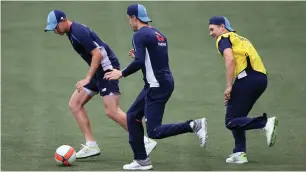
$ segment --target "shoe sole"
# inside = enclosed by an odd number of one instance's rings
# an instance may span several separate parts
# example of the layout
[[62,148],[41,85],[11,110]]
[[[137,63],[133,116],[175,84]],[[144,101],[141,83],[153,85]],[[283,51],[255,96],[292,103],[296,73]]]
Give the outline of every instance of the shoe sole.
[[226,163],[233,164],[244,164],[249,162],[247,161],[238,161],[234,162],[228,161],[230,162],[226,161]]
[[147,166],[143,166],[135,168],[128,168],[130,169],[122,168],[125,170],[149,170],[153,169],[153,166],[151,165]]
[[207,126],[207,120],[205,117],[203,120],[202,118],[202,123],[204,123],[205,127],[205,142],[203,146],[204,149],[206,147],[208,143],[208,139]]
[[[157,142],[154,143],[155,144],[153,148],[152,147],[151,151],[147,152],[148,157],[154,149],[155,151],[156,145],[157,147]],[[152,144],[152,143],[148,143],[151,144]]]
[[102,153],[98,153],[96,154],[84,157],[78,157],[75,159],[84,159],[92,157],[98,156]]
[[277,133],[278,123],[279,123],[277,118],[275,116],[274,124],[273,133],[272,131],[271,140],[269,146],[270,147],[274,146],[275,143],[277,138],[276,133]]

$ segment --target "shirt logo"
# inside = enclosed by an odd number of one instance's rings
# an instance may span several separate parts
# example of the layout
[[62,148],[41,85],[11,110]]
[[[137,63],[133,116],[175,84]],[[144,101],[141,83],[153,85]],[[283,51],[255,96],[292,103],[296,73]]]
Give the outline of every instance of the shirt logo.
[[163,47],[167,46],[167,43],[165,43],[165,37],[159,33],[157,32],[155,32],[156,37],[158,41],[158,46],[163,46]]
[[163,37],[160,33],[156,32],[155,33],[155,34],[159,42],[164,42],[165,40],[164,35]]
[[167,46],[167,43],[163,42],[165,41],[165,37],[159,33],[157,32],[155,32],[156,37],[158,41],[158,46]]
[[167,46],[167,44],[166,43],[158,42],[158,45],[161,46]]

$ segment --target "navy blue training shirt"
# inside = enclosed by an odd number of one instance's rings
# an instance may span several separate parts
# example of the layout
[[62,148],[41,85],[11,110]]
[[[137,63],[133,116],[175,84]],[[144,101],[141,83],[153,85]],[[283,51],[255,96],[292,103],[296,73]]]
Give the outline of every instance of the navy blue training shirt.
[[91,65],[92,58],[91,51],[98,47],[103,56],[102,59],[101,64],[97,70],[100,74],[102,74],[107,70],[115,68],[115,69],[119,69],[120,65],[118,59],[110,47],[97,36],[96,33],[86,26],[82,24],[75,22],[73,22],[70,28],[70,32],[67,35],[75,51],[86,61],[89,66]]
[[134,73],[141,69],[144,77],[145,84],[151,87],[159,87],[161,82],[168,79],[173,79],[172,76],[169,65],[168,50],[168,45],[166,37],[156,29],[151,27],[142,27],[138,31],[134,33],[132,42],[135,52],[135,57],[133,61],[127,68],[122,71],[122,75],[125,77]]

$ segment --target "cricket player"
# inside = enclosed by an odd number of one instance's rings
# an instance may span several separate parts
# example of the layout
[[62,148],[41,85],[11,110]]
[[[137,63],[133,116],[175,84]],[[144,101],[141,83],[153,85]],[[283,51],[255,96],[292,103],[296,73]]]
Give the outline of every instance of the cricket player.
[[[103,102],[107,116],[119,124],[125,129],[127,130],[126,114],[120,109],[119,100],[120,93],[119,88],[118,81],[110,81],[103,79],[105,72],[115,69],[119,69],[120,65],[116,56],[110,47],[106,43],[102,41],[96,33],[86,26],[82,24],[68,20],[64,12],[59,10],[53,10],[48,15],[45,31],[53,31],[57,34],[64,35],[66,34],[68,39],[74,49],[83,59],[89,66],[88,72],[85,78],[81,80],[76,84],[76,88],[69,102],[70,109],[84,136],[86,141],[86,145],[81,145],[83,146],[81,150],[77,152],[76,157],[79,159],[99,155],[100,153],[100,149],[92,133],[89,119],[84,108],[85,104],[95,95],[99,93]],[[144,141],[146,145],[146,152],[149,154],[155,147],[157,143],[154,141],[144,137]]]
[[134,154],[134,159],[132,163],[124,165],[122,169],[129,170],[148,170],[153,168],[151,161],[146,153],[143,139],[144,133],[142,122],[142,118],[145,116],[148,137],[155,139],[162,139],[168,137],[185,133],[194,132],[196,133],[200,140],[200,146],[205,147],[207,143],[207,132],[206,119],[204,118],[196,120],[188,120],[187,122],[174,124],[166,124],[162,125],[162,120],[166,104],[174,89],[174,82],[172,74],[169,67],[168,50],[168,45],[167,38],[159,31],[148,24],[151,20],[148,16],[145,7],[139,4],[132,4],[127,9],[127,14],[129,19],[129,23],[134,32],[132,43],[134,48],[130,51],[130,55],[134,58],[133,62],[126,68],[122,71],[115,69],[106,73],[105,78],[109,80],[117,80],[125,76],[125,78],[141,69],[143,74],[145,85],[134,102],[131,106],[127,113],[127,118],[129,134],[129,141]]
[[261,58],[252,44],[248,39],[237,34],[231,26],[229,21],[223,16],[215,16],[210,18],[209,23],[209,30],[210,34],[216,41],[216,47],[223,57],[225,61],[226,71],[226,79],[227,87],[224,93],[224,101],[226,108],[225,124],[228,129],[231,130],[235,141],[235,147],[232,154],[226,160],[227,163],[243,164],[248,162],[246,155],[246,140],[245,131],[253,129],[262,129],[266,132],[267,143],[269,147],[274,146],[276,139],[276,131],[278,124],[278,119],[275,117],[267,118],[267,114],[265,113],[261,116],[254,118],[247,117],[249,112],[257,100],[265,90],[267,86],[267,73]]

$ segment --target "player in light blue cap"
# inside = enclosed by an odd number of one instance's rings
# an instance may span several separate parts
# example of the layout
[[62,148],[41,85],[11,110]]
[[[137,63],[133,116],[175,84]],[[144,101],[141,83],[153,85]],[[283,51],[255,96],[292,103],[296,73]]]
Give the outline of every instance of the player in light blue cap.
[[147,136],[153,139],[162,139],[177,135],[188,133],[195,133],[198,138],[199,138],[201,147],[206,147],[208,138],[207,131],[206,118],[203,118],[195,120],[186,120],[186,122],[167,124],[163,124],[162,121],[167,102],[171,96],[174,89],[174,81],[172,73],[170,69],[168,53],[168,41],[165,35],[155,28],[151,26],[147,23],[152,21],[148,16],[145,7],[140,4],[132,4],[127,9],[127,13],[130,25],[134,32],[132,40],[133,48],[130,54],[134,59],[123,71],[117,70],[113,70],[105,74],[105,78],[111,80],[117,80],[123,77],[127,77],[133,74],[139,70],[142,70],[144,83],[144,86],[134,102],[130,107],[127,113],[127,121],[129,133],[129,142],[134,154],[134,160],[130,163],[123,166],[123,169],[128,170],[149,170],[153,168],[151,160],[145,150],[145,145],[143,141],[144,131],[142,120],[145,117]]

